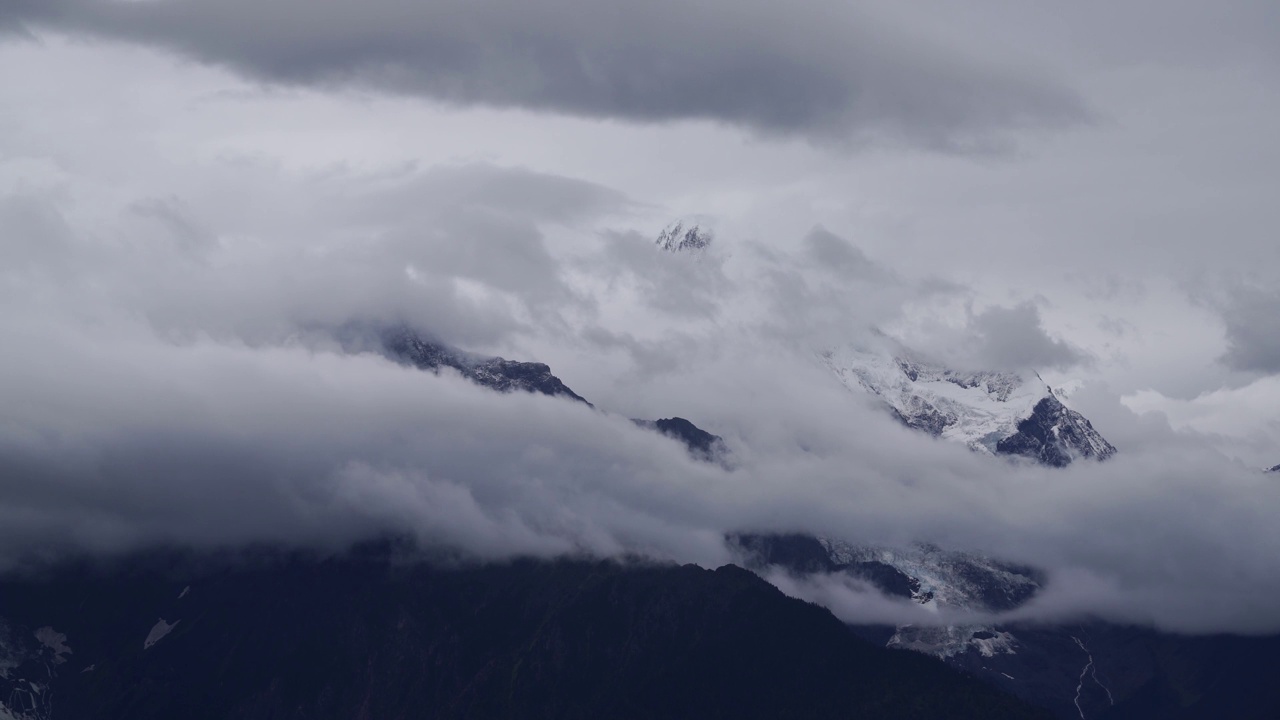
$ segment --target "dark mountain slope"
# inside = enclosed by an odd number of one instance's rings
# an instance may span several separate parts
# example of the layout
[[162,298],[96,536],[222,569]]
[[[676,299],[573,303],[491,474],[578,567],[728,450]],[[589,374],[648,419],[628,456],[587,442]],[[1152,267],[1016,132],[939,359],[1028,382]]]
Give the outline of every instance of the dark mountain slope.
[[[476,384],[501,392],[525,391],[556,397],[566,397],[595,407],[573,391],[543,363],[515,361],[471,354],[431,340],[407,327],[399,326],[376,332],[378,350],[392,359],[431,372],[439,372],[441,368],[451,368]],[[703,430],[684,418],[674,417],[654,421],[638,419],[634,423],[682,442],[696,458],[709,461],[721,461],[728,452],[721,438]],[[359,336],[359,332],[348,328],[346,333]]]
[[[966,628],[941,647],[946,663],[1047,710],[1064,720],[1081,717],[1123,720],[1215,720],[1220,717],[1247,720],[1280,720],[1280,686],[1271,680],[1280,676],[1280,636],[1247,637],[1223,635],[1190,636],[1095,621],[1060,624],[1009,623]],[[799,576],[821,573],[844,573],[873,585],[887,595],[919,601],[930,598],[919,581],[896,566],[857,556],[843,557],[818,538],[801,534],[771,535],[738,534],[730,537],[749,568],[781,567]],[[946,554],[947,564],[930,568],[927,581],[935,587],[946,583],[948,595],[965,594],[980,608],[995,611],[1010,610],[1027,601],[1048,579],[1034,570],[960,554]],[[882,645],[920,637],[927,630],[906,626],[858,626],[853,629],[864,638]],[[1008,646],[993,646],[965,639],[988,640],[1008,635]],[[1009,584],[1009,578],[1022,578],[1031,582]]]
[[996,453],[1024,456],[1044,465],[1055,467],[1065,467],[1078,457],[1104,460],[1116,454],[1116,449],[1096,432],[1089,420],[1064,405],[1052,394],[1042,399],[1034,406],[1032,414],[1018,423],[1016,433],[1000,440],[996,446]]
[[[729,565],[718,570],[584,561],[531,562],[447,570],[373,554],[325,561],[278,557],[236,565],[142,564],[104,574],[77,568],[0,584],[0,612],[15,638],[48,626],[65,636],[64,662],[51,662],[50,649],[9,669],[9,691],[32,678],[42,685],[43,717],[62,718],[602,718],[1042,718],[1020,703],[925,656],[879,648],[858,639],[827,611],[784,595],[749,572]],[[143,644],[160,617],[176,626],[147,649]]]
[[728,452],[722,438],[699,428],[690,421],[679,416],[652,421],[640,419],[632,420],[639,426],[654,430],[683,443],[692,455],[700,460],[713,461],[722,459]]
[[383,352],[393,359],[434,373],[448,366],[474,383],[502,392],[522,391],[533,392],[555,397],[565,397],[591,405],[586,400],[571,390],[544,363],[513,361],[498,357],[475,356],[440,343],[431,341],[404,326],[381,331],[380,338]]

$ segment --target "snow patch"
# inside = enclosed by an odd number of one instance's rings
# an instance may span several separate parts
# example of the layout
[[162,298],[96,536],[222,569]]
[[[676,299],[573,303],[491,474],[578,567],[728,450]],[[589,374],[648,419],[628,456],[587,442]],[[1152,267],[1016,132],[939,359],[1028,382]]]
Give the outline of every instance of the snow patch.
[[712,232],[703,229],[699,224],[692,224],[686,227],[684,221],[679,221],[667,226],[658,236],[655,242],[656,246],[661,250],[669,252],[696,252],[704,250],[709,246],[713,239]]
[[1037,403],[1052,392],[1037,376],[1029,379],[1012,372],[985,372],[961,373],[912,359],[846,347],[820,354],[821,361],[850,389],[870,392],[884,401],[909,425],[946,439],[961,442],[978,451],[994,455],[998,441],[1017,432],[1019,422],[1030,416]]
[[170,633],[181,620],[175,621],[171,624],[160,618],[156,624],[152,627],[144,641],[144,650],[150,648]]
[[37,640],[43,645],[54,653],[54,660],[55,664],[60,664],[66,661],[65,655],[72,654],[72,650],[66,643],[67,636],[65,634],[56,632],[52,627],[46,626],[40,628],[34,633]]
[[[931,545],[918,545],[907,548],[880,548],[856,546],[829,538],[818,538],[836,565],[850,565],[862,562],[877,562],[892,567],[913,582],[911,597],[920,606],[930,611],[955,610],[991,611],[1017,606],[1036,593],[1042,587],[1032,571],[1013,567],[979,554],[946,551]],[[903,625],[898,627],[888,643],[889,647],[912,650],[944,658],[975,651],[983,657],[1017,654],[1018,640],[1013,634],[990,625],[926,626]]]
[[1075,705],[1082,720],[1084,720],[1085,716],[1080,701],[1085,681],[1087,675],[1102,689],[1106,692],[1110,705],[1115,705],[1111,691],[1098,679],[1096,665],[1090,651],[1082,640],[1072,635],[1072,640],[1086,653],[1087,663],[1080,673],[1074,701]]

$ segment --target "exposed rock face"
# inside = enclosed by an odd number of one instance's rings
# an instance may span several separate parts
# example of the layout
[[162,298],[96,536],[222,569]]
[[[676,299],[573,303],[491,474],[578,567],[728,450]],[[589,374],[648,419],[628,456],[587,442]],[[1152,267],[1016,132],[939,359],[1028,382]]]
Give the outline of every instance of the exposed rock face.
[[[595,407],[569,388],[542,363],[514,361],[498,357],[476,356],[424,338],[412,330],[402,326],[379,333],[382,351],[393,359],[430,372],[438,372],[442,368],[451,368],[477,384],[501,392],[525,391],[556,397],[566,397]],[[632,420],[638,425],[657,432],[683,443],[695,458],[711,462],[723,462],[729,452],[721,437],[703,430],[685,418],[673,417],[653,421],[640,419]]]
[[664,229],[659,235],[655,242],[658,248],[667,252],[698,251],[703,250],[709,246],[713,238],[711,233],[696,225],[686,227],[682,222],[676,222]]
[[565,397],[591,405],[585,399],[575,393],[552,373],[548,365],[542,363],[513,361],[498,357],[474,356],[443,344],[426,340],[409,328],[399,327],[382,332],[381,339],[384,351],[395,360],[412,365],[420,369],[436,372],[445,367],[452,368],[473,382],[500,392],[527,391],[555,397]]
[[718,461],[724,459],[728,451],[722,439],[718,436],[703,430],[684,418],[674,417],[653,421],[637,419],[632,421],[638,425],[655,430],[667,436],[682,442],[694,457],[707,461]]
[[821,360],[848,388],[876,395],[904,425],[941,438],[962,442],[978,452],[1027,457],[1049,466],[1062,467],[1079,458],[1105,460],[1117,450],[1096,431],[1088,420],[1065,404],[1039,376],[1012,372],[962,372],[888,352],[844,348],[820,354]]
[[1028,457],[1042,464],[1057,467],[1063,467],[1080,457],[1098,460],[1105,460],[1116,452],[1115,448],[1095,431],[1090,421],[1065,406],[1055,397],[1051,395],[1039,401],[1035,406],[1030,416],[1018,423],[1017,432],[999,441],[996,447],[998,453]]

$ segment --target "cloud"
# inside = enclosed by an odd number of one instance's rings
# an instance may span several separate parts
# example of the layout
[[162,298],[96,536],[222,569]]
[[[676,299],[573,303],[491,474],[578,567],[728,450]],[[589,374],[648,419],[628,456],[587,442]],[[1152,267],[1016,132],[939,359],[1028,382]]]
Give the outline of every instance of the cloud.
[[[1016,619],[1059,619],[1089,614],[1176,630],[1262,632],[1280,629],[1280,612],[1264,599],[1280,593],[1271,560],[1280,550],[1280,489],[1269,476],[1226,462],[1216,453],[1159,433],[1107,464],[1077,463],[1063,471],[1013,466],[907,430],[843,389],[812,357],[813,346],[859,298],[913,292],[903,283],[836,281],[807,254],[738,250],[709,260],[711,316],[660,311],[616,282],[578,284],[629,235],[600,235],[580,226],[616,204],[591,205],[596,189],[495,167],[449,167],[392,178],[294,179],[275,190],[286,199],[296,183],[311,200],[306,213],[285,202],[290,225],[251,224],[256,240],[229,235],[207,198],[166,202],[160,222],[131,199],[119,205],[119,223],[149,222],[152,236],[116,235],[109,223],[87,228],[72,196],[12,196],[8,211],[29,219],[0,272],[0,334],[7,339],[0,377],[0,561],[79,550],[113,553],[161,544],[212,547],[263,542],[331,548],[385,532],[403,532],[479,559],[570,554],[633,555],[716,565],[733,559],[722,538],[729,532],[809,532],[862,544],[900,545],[922,540],[1041,567],[1051,579],[1045,596]],[[566,292],[547,295],[543,283],[513,283],[502,273],[476,275],[485,287],[506,288],[519,306],[493,315],[554,340],[565,339],[564,316],[590,333],[618,313],[651,319],[627,326],[646,347],[681,359],[589,398],[616,415],[536,395],[494,393],[447,374],[437,377],[369,354],[343,351],[318,322],[413,307],[434,297],[403,273],[405,245],[387,238],[381,224],[425,227],[458,205],[505,213],[550,232],[550,221],[571,223],[576,243],[541,244]],[[691,460],[680,444],[635,427],[628,419],[640,404],[657,416],[684,415],[726,439],[734,456],[733,469]],[[848,619],[884,621],[912,611],[858,588],[832,587],[820,595]],[[514,176],[538,193],[580,200],[508,204],[461,192],[438,199],[420,190],[480,182],[504,189]],[[590,339],[575,370],[555,369],[575,389],[619,378]],[[457,297],[422,317],[467,323]],[[1036,316],[1023,310],[995,316],[1025,330]],[[440,282],[473,269],[462,263],[439,266]],[[660,267],[639,254],[621,276]],[[189,227],[201,227],[199,248],[191,248]],[[600,257],[573,266],[564,257]],[[259,169],[237,168],[252,183]],[[420,201],[405,208],[399,190]]]
[[33,36],[22,21],[27,11],[20,7],[0,8],[0,40],[12,38],[31,39]]
[[426,4],[389,0],[356,3],[337,0],[162,0],[156,1],[52,0],[17,13],[33,24],[162,47],[272,83],[365,88],[416,95],[458,105],[514,108],[640,122],[712,120],[771,136],[799,136],[822,142],[894,141],[950,151],[984,149],[1007,144],[1007,133],[1027,129],[1059,129],[1084,122],[1091,116],[1080,96],[1051,75],[977,59],[976,52],[947,47],[932,38],[915,36],[866,8],[822,0],[797,6],[751,1],[647,2],[560,0],[541,2],[443,0]]
[[655,311],[673,316],[694,318],[714,316],[718,302],[730,282],[724,272],[725,258],[713,244],[695,254],[687,252],[659,252],[653,238],[634,231],[608,233],[605,238],[606,245],[601,255],[587,259],[583,265],[585,271],[606,279],[616,290],[635,293],[640,301]]
[[1280,373],[1280,292],[1244,286],[1233,290],[1221,311],[1226,328],[1227,350],[1220,360],[1230,368],[1241,371],[1274,374]]
[[6,249],[10,275],[7,290],[17,296],[59,282],[64,290],[39,295],[76,313],[92,315],[95,307],[126,308],[141,315],[162,332],[177,337],[207,334],[252,343],[273,343],[309,327],[332,327],[356,318],[386,323],[405,321],[429,328],[453,343],[493,344],[530,323],[549,324],[581,302],[547,249],[545,232],[580,232],[605,214],[625,212],[629,201],[615,191],[594,184],[521,169],[479,164],[441,166],[381,176],[340,173],[311,174],[294,183],[270,165],[232,162],[209,172],[217,180],[185,197],[130,198],[89,225],[74,218],[85,209],[60,191],[25,190],[0,197],[0,215],[14,231]]
[[1075,365],[1086,359],[1082,353],[1064,341],[1050,338],[1042,324],[1038,308],[1029,301],[1012,307],[991,307],[975,316],[971,322],[971,327],[977,338],[976,355],[985,367],[1002,368],[1063,368]]
[[805,251],[819,267],[849,279],[875,279],[882,276],[883,270],[870,261],[860,249],[851,243],[821,226],[815,226],[803,240]]
[[[900,184],[941,183],[906,203],[905,211],[945,226],[944,241],[898,244],[894,226],[842,221],[830,208],[856,194],[872,214],[882,212],[899,156],[859,157],[856,172],[808,175],[791,167],[840,155],[786,143],[745,144],[704,127],[588,123],[514,113],[436,112],[425,104],[319,92],[245,92],[245,83],[138,48],[59,40],[47,28],[48,46],[6,44],[0,79],[19,101],[1,120],[0,216],[0,559],[80,549],[109,553],[160,544],[207,546],[259,541],[332,548],[361,537],[399,530],[478,558],[629,553],[716,565],[731,558],[722,541],[725,531],[813,532],[858,543],[895,545],[924,540],[1045,568],[1051,593],[1027,617],[1091,614],[1178,630],[1278,630],[1276,557],[1280,550],[1275,479],[1230,462],[1149,414],[1138,423],[1115,401],[1095,422],[1124,425],[1133,441],[1116,460],[1053,471],[1011,466],[905,430],[840,386],[812,355],[928,302],[976,296],[974,288],[900,275],[923,257],[975,256],[1009,279],[1006,253],[984,253],[950,239],[982,236],[1006,204],[959,230],[943,199],[972,209],[991,199],[963,194],[988,172],[1035,191],[1021,165],[962,172],[971,163],[912,155]],[[549,362],[569,385],[612,414],[536,396],[498,394],[341,348],[331,329],[350,320],[408,320],[466,348]],[[1043,309],[1021,307],[1001,293],[997,312],[965,312],[939,342],[989,362],[1016,362],[1023,343],[1048,363],[1076,351]],[[191,4],[64,6],[64,30],[101,12],[98,32],[134,37],[172,13],[175,25],[146,31],[195,56]],[[677,443],[634,427],[627,418],[685,416],[725,438],[734,453],[733,471],[692,461]],[[654,251],[652,235],[671,219],[692,210],[721,219],[713,247],[697,265]],[[840,105],[825,115],[800,102],[800,120],[779,126],[740,112],[720,118],[767,134],[870,133],[881,126]],[[922,142],[988,128],[969,115],[949,116],[935,103],[971,103],[945,94],[920,98],[921,115],[893,131]],[[217,4],[210,3],[210,61],[231,64]],[[850,617],[886,617],[881,601],[851,593],[838,606]],[[751,56],[737,10],[724,13],[725,35]],[[1160,297],[1151,308],[1182,343],[1194,344]],[[281,53],[307,50],[316,29],[281,39]],[[281,27],[253,13],[249,47]],[[322,89],[343,78],[305,72],[291,81]],[[789,234],[754,220],[789,212]],[[384,29],[386,4],[373,4],[367,21]],[[551,31],[533,22],[531,32],[589,33],[569,22]],[[867,86],[873,104],[899,89]],[[760,41],[772,53],[794,29]],[[1097,267],[1097,257],[1082,246],[1072,257]],[[52,13],[56,3],[31,3],[28,13]],[[315,5],[321,31],[334,6]],[[764,185],[798,201],[770,202]],[[1043,267],[1044,246],[1024,243]],[[367,71],[344,82],[374,86]],[[806,234],[820,219],[833,235]],[[917,57],[920,45],[884,57]],[[883,124],[903,115],[888,104]]]
[[[653,382],[656,396],[678,395],[700,423],[725,436],[735,454],[734,470],[691,460],[678,444],[580,404],[532,395],[494,393],[456,378],[415,371],[368,354],[344,354],[301,344],[259,347],[207,339],[175,344],[124,314],[93,324],[49,317],[6,316],[0,328],[11,341],[0,377],[5,419],[0,428],[0,558],[10,562],[32,550],[113,552],[164,543],[209,547],[257,541],[329,547],[388,531],[406,532],[477,558],[628,553],[714,565],[732,559],[722,540],[729,531],[806,531],[860,543],[899,544],[921,539],[1044,567],[1050,578],[1046,598],[1017,618],[1056,619],[1090,614],[1187,631],[1275,631],[1280,614],[1267,599],[1280,590],[1271,562],[1280,545],[1273,515],[1280,506],[1280,489],[1268,475],[1225,464],[1215,455],[1169,445],[1102,464],[1078,463],[1065,470],[1014,467],[904,429],[851,397],[800,353],[764,348],[751,336],[720,334],[692,367]],[[841,600],[844,617],[885,620],[889,611],[881,598]]]
[[1225,453],[1255,467],[1270,467],[1276,464],[1280,451],[1274,439],[1280,424],[1275,412],[1280,400],[1280,376],[1265,376],[1238,387],[1224,387],[1187,399],[1173,398],[1151,389],[1142,390],[1123,397],[1122,402],[1137,413],[1163,416],[1168,424],[1179,431],[1186,442],[1210,443]]
[[1090,361],[1086,354],[1066,341],[1051,337],[1044,327],[1039,308],[1034,302],[1025,301],[1013,306],[993,305],[975,314],[970,304],[966,304],[961,323],[934,313],[937,308],[926,308],[922,317],[915,317],[902,332],[908,345],[951,366],[980,370],[1066,370]]

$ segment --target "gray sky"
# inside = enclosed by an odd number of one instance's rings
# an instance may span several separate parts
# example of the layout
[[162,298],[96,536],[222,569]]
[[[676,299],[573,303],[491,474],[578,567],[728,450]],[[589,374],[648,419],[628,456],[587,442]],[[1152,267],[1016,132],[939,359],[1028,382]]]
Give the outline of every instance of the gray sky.
[[[0,6],[0,328],[10,349],[0,360],[0,551],[61,538],[72,545],[122,547],[163,538],[208,543],[267,538],[338,542],[393,522],[483,553],[635,550],[710,563],[724,560],[718,533],[745,527],[812,529],[878,543],[928,538],[1012,555],[1053,568],[1093,594],[1050,598],[1045,612],[1094,611],[1186,629],[1280,629],[1275,609],[1217,603],[1205,593],[1243,577],[1273,587],[1280,485],[1252,469],[1280,463],[1280,203],[1280,54],[1275,3],[969,3],[543,2],[20,0]],[[1080,385],[1072,400],[1123,453],[1113,464],[1058,473],[1016,472],[895,429],[811,365],[814,351],[857,339],[874,326],[959,365],[1033,367],[1054,383]],[[322,330],[351,320],[410,321],[470,350],[545,361],[575,390],[617,417],[611,422],[541,398],[497,398],[365,357],[339,355]],[[741,461],[733,472],[696,466],[623,418],[682,415],[728,438]],[[653,252],[652,238],[678,218],[714,230],[713,246],[698,258]]]

